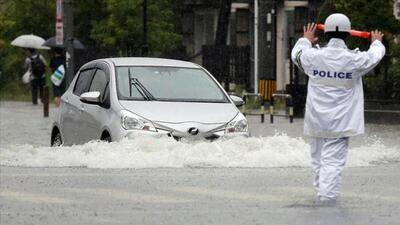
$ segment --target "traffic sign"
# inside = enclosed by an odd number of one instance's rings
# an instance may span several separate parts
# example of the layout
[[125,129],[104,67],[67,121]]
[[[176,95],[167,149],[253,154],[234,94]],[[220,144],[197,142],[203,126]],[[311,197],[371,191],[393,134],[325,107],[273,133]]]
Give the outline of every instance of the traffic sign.
[[56,0],[56,38],[56,44],[59,45],[63,45],[64,34],[63,23],[63,0]]

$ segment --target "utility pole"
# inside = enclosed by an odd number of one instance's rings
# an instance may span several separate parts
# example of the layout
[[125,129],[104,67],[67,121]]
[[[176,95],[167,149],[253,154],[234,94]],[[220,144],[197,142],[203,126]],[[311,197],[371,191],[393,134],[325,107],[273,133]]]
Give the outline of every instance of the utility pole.
[[65,0],[63,1],[64,17],[64,44],[66,51],[66,78],[65,76],[67,88],[68,87],[74,77],[74,48],[73,43],[74,39],[73,12],[73,0]]
[[258,75],[258,18],[259,14],[258,9],[259,11],[258,4],[258,0],[254,0],[254,93],[257,94],[258,94],[258,83],[259,79]]
[[230,16],[232,0],[221,0],[218,18],[217,28],[216,32],[215,45],[218,46],[225,46],[227,45],[228,31]]
[[224,88],[226,91],[230,91],[229,87],[231,82],[232,82],[231,78],[234,77],[230,73],[229,64],[230,54],[229,48],[227,48],[228,29],[230,20],[231,6],[232,0],[221,0],[220,3],[218,18],[216,33],[215,38],[215,49],[222,53],[220,57],[221,57],[220,62],[220,67],[221,71],[225,71],[223,75]]
[[142,52],[142,56],[146,56],[148,55],[148,51],[147,34],[147,0],[143,0],[142,6],[143,12],[143,35]]

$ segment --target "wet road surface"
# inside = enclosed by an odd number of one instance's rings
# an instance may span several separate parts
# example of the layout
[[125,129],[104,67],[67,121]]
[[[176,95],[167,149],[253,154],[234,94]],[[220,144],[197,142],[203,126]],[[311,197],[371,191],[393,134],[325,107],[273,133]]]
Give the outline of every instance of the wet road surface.
[[[374,145],[362,154],[348,155],[353,164],[344,170],[342,195],[336,207],[322,207],[313,203],[314,193],[311,183],[311,169],[305,166],[308,162],[298,164],[300,160],[308,160],[287,155],[298,161],[291,166],[287,164],[281,168],[269,165],[264,168],[226,168],[225,160],[220,168],[212,163],[203,162],[209,158],[200,158],[204,161],[199,164],[184,164],[179,168],[132,168],[116,169],[122,156],[111,158],[111,168],[105,169],[95,164],[94,168],[78,167],[69,167],[57,168],[57,163],[49,163],[54,159],[45,154],[37,158],[37,154],[47,151],[43,146],[48,146],[51,122],[51,118],[43,119],[40,108],[32,106],[28,103],[0,102],[0,162],[4,164],[0,168],[0,224],[14,225],[25,224],[180,224],[285,224],[289,225],[328,224],[400,224],[400,165],[396,153],[400,144],[399,140],[400,126],[367,125],[367,137],[356,138],[351,149],[366,150],[361,146],[377,141],[376,135],[385,145]],[[302,136],[302,120],[297,120],[291,125],[284,119],[277,118],[275,125],[259,123],[259,117],[253,117],[249,119],[254,136],[270,136],[282,131],[286,132],[291,138],[281,139],[295,141],[300,138],[308,139]],[[21,166],[14,167],[4,166],[12,159],[17,165],[19,160],[25,160],[21,165],[37,165],[34,161],[41,160],[41,168]],[[373,159],[368,154],[385,150],[391,150],[365,166],[363,162]],[[16,149],[29,152],[23,158],[5,158]],[[96,153],[84,146],[74,150],[88,155]],[[33,159],[25,163],[30,153]],[[238,150],[253,150],[251,147]]]

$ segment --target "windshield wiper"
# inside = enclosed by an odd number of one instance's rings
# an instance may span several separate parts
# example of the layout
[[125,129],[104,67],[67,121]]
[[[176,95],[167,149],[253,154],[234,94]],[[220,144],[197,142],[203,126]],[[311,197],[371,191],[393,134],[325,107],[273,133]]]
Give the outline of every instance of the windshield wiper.
[[130,83],[129,88],[131,98],[132,96],[132,85],[133,85],[144,99],[149,101],[153,100],[157,100],[143,85],[138,79],[131,76],[130,67],[128,70],[129,81]]
[[135,84],[135,86],[139,87],[144,93],[147,96],[148,100],[157,100],[143,85],[137,78],[132,78],[131,82],[133,83],[131,84]]

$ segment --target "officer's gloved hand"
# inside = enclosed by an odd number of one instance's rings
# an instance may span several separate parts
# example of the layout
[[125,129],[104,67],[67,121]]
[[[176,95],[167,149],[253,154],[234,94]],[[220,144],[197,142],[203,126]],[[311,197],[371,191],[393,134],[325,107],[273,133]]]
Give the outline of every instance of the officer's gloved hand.
[[303,27],[304,33],[303,37],[307,38],[313,45],[317,43],[318,38],[315,37],[315,32],[317,28],[317,24],[313,23],[308,23],[307,26],[305,26]]
[[375,42],[373,41],[378,40],[382,42],[382,41],[384,34],[381,32],[377,30],[373,31],[371,31],[371,42]]

